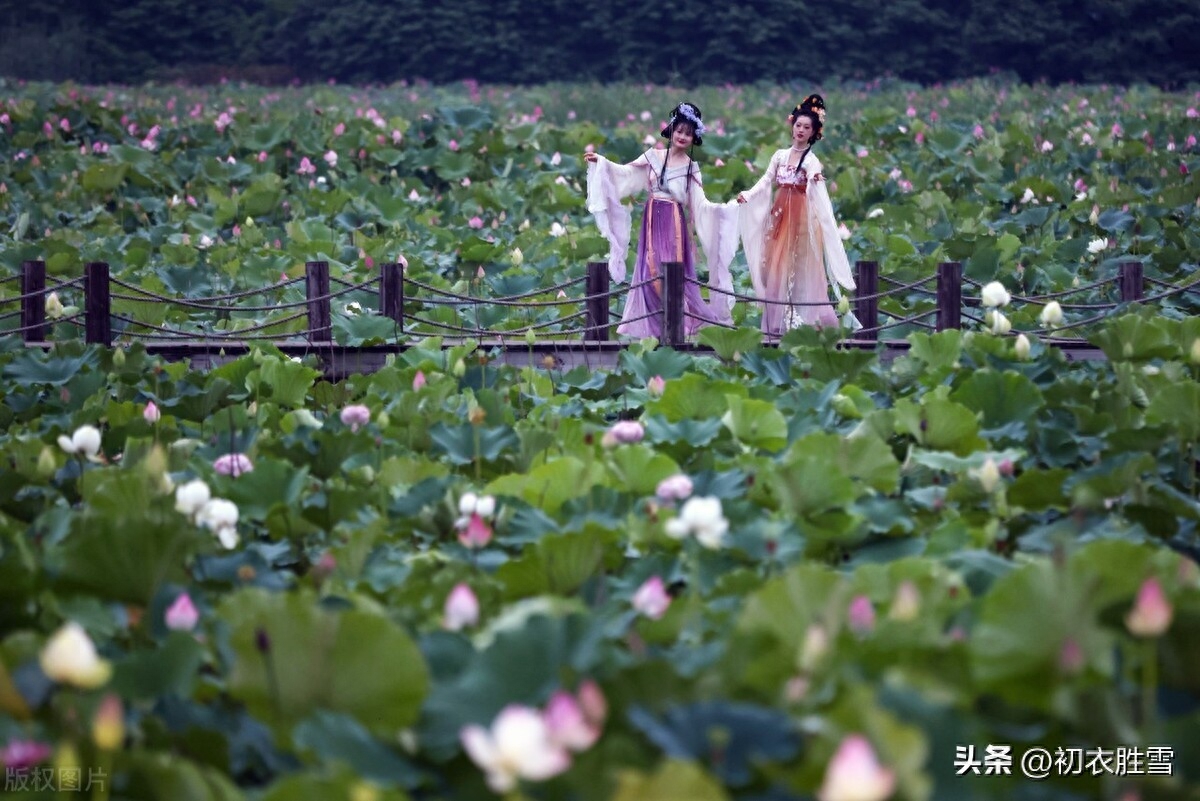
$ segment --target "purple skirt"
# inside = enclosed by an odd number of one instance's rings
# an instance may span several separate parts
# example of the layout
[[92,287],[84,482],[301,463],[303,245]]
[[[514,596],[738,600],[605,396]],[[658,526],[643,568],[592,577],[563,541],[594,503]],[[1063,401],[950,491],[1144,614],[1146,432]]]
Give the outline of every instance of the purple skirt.
[[[631,283],[635,288],[630,290],[620,325],[617,330],[619,334],[638,338],[651,337],[661,338],[663,330],[663,275],[660,265],[665,262],[682,262],[686,280],[684,292],[684,332],[690,336],[703,326],[716,322],[717,318],[703,298],[698,285],[690,282],[696,280],[695,249],[688,232],[687,219],[682,205],[670,200],[651,198],[646,205],[637,246],[637,259]],[[643,286],[636,286],[650,279],[654,280]]]

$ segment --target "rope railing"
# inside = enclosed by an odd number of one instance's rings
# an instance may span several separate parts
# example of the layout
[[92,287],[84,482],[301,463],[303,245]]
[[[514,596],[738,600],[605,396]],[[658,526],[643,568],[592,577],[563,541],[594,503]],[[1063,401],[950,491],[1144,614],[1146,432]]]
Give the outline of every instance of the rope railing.
[[[328,262],[307,262],[305,276],[219,295],[195,298],[166,296],[110,275],[106,262],[88,263],[82,276],[66,279],[46,275],[44,262],[24,262],[21,274],[0,279],[4,285],[21,280],[21,294],[0,300],[0,305],[20,303],[21,310],[0,314],[0,324],[20,320],[21,325],[5,331],[23,335],[28,343],[44,343],[51,328],[63,323],[83,329],[88,343],[112,344],[114,336],[175,341],[197,339],[228,342],[244,339],[300,339],[309,343],[333,343],[333,301],[356,292],[355,305],[395,321],[398,345],[408,333],[425,335],[431,330],[472,337],[557,339],[581,337],[586,341],[607,341],[618,314],[616,298],[652,284],[660,286],[662,308],[622,322],[661,320],[662,341],[669,345],[683,344],[685,327],[694,322],[736,331],[736,325],[703,316],[683,306],[684,290],[689,284],[707,288],[710,303],[721,297],[754,304],[806,308],[832,306],[831,298],[800,301],[762,297],[708,285],[684,275],[678,263],[663,263],[660,275],[614,288],[604,262],[589,262],[585,276],[528,292],[496,297],[466,295],[406,276],[400,264],[383,264],[379,273],[357,283],[330,275]],[[984,323],[971,310],[979,307],[979,297],[963,297],[963,287],[982,287],[980,282],[962,275],[961,263],[941,263],[936,273],[910,282],[880,275],[877,262],[859,262],[856,266],[857,293],[848,297],[862,326],[847,335],[860,346],[879,341],[879,334],[908,326],[931,330],[961,328],[964,323]],[[1043,306],[1054,300],[1097,290],[1116,289],[1120,299],[1112,302],[1059,303],[1064,311],[1099,312],[1080,320],[1051,328],[1032,329],[1027,333],[1056,334],[1085,327],[1132,302],[1153,303],[1200,290],[1200,277],[1180,285],[1144,276],[1141,262],[1124,262],[1116,277],[1053,293],[1011,296],[1014,302]],[[216,329],[210,320],[177,327],[153,324],[113,309],[112,302],[161,303],[197,312],[224,314],[290,312],[286,317],[232,329]],[[80,312],[68,318],[48,319],[44,302],[49,293],[81,289]],[[907,292],[936,298],[935,307],[919,311],[881,309],[878,302],[889,297],[908,307]],[[245,305],[230,302],[276,295],[302,284],[304,299]],[[514,307],[539,312],[517,326],[511,316],[483,315],[485,309]],[[452,307],[453,320],[440,320],[412,312],[415,307]],[[279,327],[307,319],[302,330],[278,332]],[[565,291],[585,283],[584,294],[565,298]],[[580,310],[549,317],[543,312],[564,307]],[[369,296],[378,296],[378,309],[367,309]],[[463,314],[475,316],[474,323],[464,321]],[[1145,295],[1146,282],[1157,291]],[[936,281],[936,292],[924,288]]]

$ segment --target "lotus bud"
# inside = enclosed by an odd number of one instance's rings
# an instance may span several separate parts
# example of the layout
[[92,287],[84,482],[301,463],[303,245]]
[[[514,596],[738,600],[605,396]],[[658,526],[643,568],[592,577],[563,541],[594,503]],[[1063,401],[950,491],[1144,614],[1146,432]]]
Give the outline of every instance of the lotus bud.
[[101,751],[115,751],[120,747],[124,739],[125,730],[123,709],[119,697],[113,694],[107,694],[101,702],[93,719],[92,730],[93,741]]
[[1042,310],[1040,314],[1040,320],[1045,327],[1055,327],[1060,325],[1063,321],[1063,312],[1060,304],[1056,301],[1050,301]]
[[975,475],[981,486],[984,491],[989,494],[993,492],[997,487],[1001,478],[998,466],[994,460],[989,457],[985,461],[981,468],[976,471]]
[[123,348],[117,348],[113,353],[112,361],[114,367],[121,368],[125,365],[126,361],[125,353]]
[[1026,360],[1030,357],[1031,345],[1030,341],[1025,334],[1021,333],[1016,339],[1014,348],[1017,358],[1021,360]]
[[848,296],[843,295],[839,300],[837,308],[838,314],[843,315],[847,314],[850,310],[850,304]]
[[43,447],[39,456],[36,469],[39,476],[47,479],[53,476],[57,468],[57,463],[52,450],[48,447]]

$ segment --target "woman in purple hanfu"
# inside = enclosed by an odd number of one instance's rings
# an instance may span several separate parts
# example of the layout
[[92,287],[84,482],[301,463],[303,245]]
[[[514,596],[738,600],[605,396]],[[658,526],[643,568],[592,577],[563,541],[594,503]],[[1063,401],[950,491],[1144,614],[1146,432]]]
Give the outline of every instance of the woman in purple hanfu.
[[[681,103],[673,109],[661,135],[669,141],[669,148],[649,150],[627,165],[617,164],[595,153],[584,154],[587,161],[587,207],[610,246],[609,267],[611,277],[618,282],[625,280],[632,214],[621,200],[646,190],[648,197],[642,222],[631,289],[617,333],[638,338],[662,336],[663,282],[661,265],[666,262],[682,262],[685,276],[684,296],[685,334],[691,335],[704,325],[715,323],[731,324],[732,295],[711,292],[713,288],[732,293],[732,280],[728,269],[738,243],[736,203],[714,204],[705,198],[699,166],[691,157],[693,145],[701,145],[705,130],[700,109],[691,103]],[[708,260],[710,301],[706,302],[696,282],[696,253],[689,228],[689,220]]]

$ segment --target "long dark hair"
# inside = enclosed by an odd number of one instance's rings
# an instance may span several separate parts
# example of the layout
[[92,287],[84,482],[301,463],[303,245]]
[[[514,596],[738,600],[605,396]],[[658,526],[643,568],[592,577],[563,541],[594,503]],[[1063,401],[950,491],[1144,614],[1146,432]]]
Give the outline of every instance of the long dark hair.
[[[678,127],[686,125],[692,129],[693,141],[688,153],[689,158],[685,186],[685,193],[690,194],[694,148],[698,145],[702,146],[702,113],[699,107],[693,103],[686,102],[678,104],[671,112],[667,124],[661,131],[661,136],[669,141]],[[665,176],[670,146],[664,155],[664,161],[659,176],[660,189],[665,189]],[[690,114],[684,111],[685,106],[689,107]],[[690,115],[694,113],[695,119]]]
[[796,172],[800,171],[807,156],[815,143],[823,138],[823,118],[825,114],[825,103],[820,94],[811,94],[795,107],[789,116],[789,121],[793,126],[801,116],[806,117],[812,122],[813,134],[796,167]]

